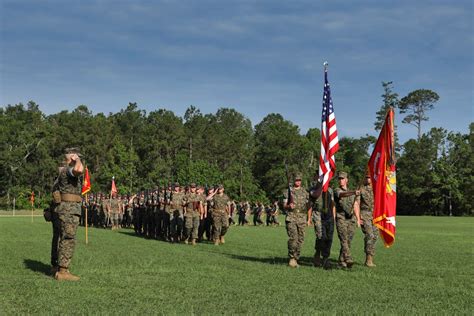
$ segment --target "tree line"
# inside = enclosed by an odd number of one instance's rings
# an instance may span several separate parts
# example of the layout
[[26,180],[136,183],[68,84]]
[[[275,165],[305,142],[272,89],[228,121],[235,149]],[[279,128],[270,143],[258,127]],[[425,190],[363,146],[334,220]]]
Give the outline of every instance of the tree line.
[[[182,118],[166,108],[147,113],[132,102],[115,114],[92,113],[85,105],[77,106],[74,110],[45,115],[34,101],[25,104],[7,105],[0,108],[0,171],[0,207],[11,208],[14,199],[18,207],[27,208],[29,195],[34,191],[37,204],[47,204],[64,148],[74,146],[80,147],[91,176],[92,192],[109,192],[112,175],[120,193],[126,194],[159,187],[175,182],[186,184],[192,182],[209,186],[222,183],[230,197],[237,200],[267,202],[279,198],[286,185],[285,160],[292,172],[301,172],[305,175],[304,183],[311,185],[318,171],[320,147],[320,130],[315,127],[302,134],[298,126],[276,113],[269,114],[254,126],[246,116],[231,108],[219,108],[216,113],[204,114],[195,106],[189,106]],[[421,123],[429,119],[427,113],[439,98],[435,92],[428,90],[417,90],[400,99],[393,89],[392,82],[383,82],[382,105],[376,114],[375,131],[380,130],[388,107],[396,107],[405,117],[402,122],[413,125],[417,128],[417,138],[398,145],[397,182],[398,214],[473,215],[472,195],[474,186],[471,166],[474,165],[473,150],[473,122],[469,127],[469,134],[450,132],[442,128],[434,128],[422,134]],[[363,178],[366,164],[377,137],[368,135],[358,138],[340,137],[340,149],[336,156],[337,169],[349,172],[352,187],[356,187]]]

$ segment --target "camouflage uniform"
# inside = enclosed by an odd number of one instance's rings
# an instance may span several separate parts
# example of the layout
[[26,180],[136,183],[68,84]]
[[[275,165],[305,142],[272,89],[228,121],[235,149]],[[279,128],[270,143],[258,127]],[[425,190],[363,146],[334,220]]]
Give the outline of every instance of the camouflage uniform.
[[139,235],[145,235],[146,233],[146,223],[147,207],[145,199],[145,197],[141,195],[138,201],[138,207],[137,226],[138,224],[137,230]]
[[149,195],[148,197],[147,216],[147,237],[150,238],[154,238],[155,236],[155,210],[156,212],[155,205],[153,195]]
[[263,222],[261,218],[263,213],[264,209],[263,205],[261,205],[257,204],[254,209],[253,212],[253,220],[254,226],[261,225],[263,224]]
[[118,214],[118,227],[122,227],[123,224],[124,226],[124,216],[125,204],[125,200],[121,199],[119,199],[119,203],[121,206],[121,207]]
[[189,192],[184,196],[186,208],[186,212],[184,216],[185,236],[186,239],[190,239],[195,240],[198,238],[198,233],[200,217],[200,211],[199,206],[201,202],[201,198],[197,193]]
[[203,196],[203,202],[207,209],[207,216],[203,219],[203,223],[201,232],[199,236],[199,239],[203,240],[202,239],[204,235],[205,234],[207,241],[212,240],[213,236],[212,235],[212,210],[214,205],[213,203],[213,199],[208,201],[206,196]]
[[334,229],[334,219],[333,215],[334,199],[333,190],[329,187],[327,192],[323,192],[319,198],[313,201],[312,214],[312,219],[316,236],[315,247],[315,254],[319,259],[322,254],[324,262],[330,257],[330,250],[332,245]]
[[118,226],[119,214],[120,207],[119,204],[120,201],[116,198],[112,198],[110,201],[110,215],[109,215],[111,219],[112,225],[114,227]]
[[170,235],[176,242],[180,236],[182,232],[183,226],[183,210],[182,206],[185,202],[184,197],[184,192],[173,192],[172,197],[170,211]]
[[351,242],[353,238],[355,230],[356,224],[356,218],[353,211],[353,207],[355,199],[355,195],[350,196],[346,197],[340,197],[339,195],[344,192],[349,191],[340,187],[335,190],[335,197],[334,197],[336,209],[336,226],[339,238],[341,245],[339,260],[341,264],[352,264],[353,260],[351,254]]
[[139,216],[140,210],[139,198],[135,198],[132,203],[133,207],[132,214],[132,221],[134,228],[135,233],[138,235],[140,235],[140,225],[139,220],[140,214]]
[[375,252],[375,245],[377,238],[378,231],[377,227],[373,225],[373,210],[374,202],[373,191],[371,185],[366,185],[361,188],[361,193],[358,199],[360,207],[360,214],[362,221],[361,228],[365,236],[364,239],[364,250],[367,256],[368,255],[374,256]]
[[171,192],[167,191],[162,193],[161,202],[161,206],[163,215],[162,224],[162,234],[164,239],[166,240],[170,240],[171,236],[170,227],[170,222],[172,214],[170,206],[166,204],[169,201],[170,193]]
[[97,197],[96,201],[94,203],[92,211],[93,215],[92,216],[92,221],[91,225],[93,222],[94,227],[100,227],[100,211],[101,197]]
[[[286,228],[289,239],[288,242],[288,255],[290,259],[299,260],[301,248],[304,241],[305,228],[307,223],[307,216],[309,197],[309,193],[302,186],[297,189],[292,187],[291,192],[295,209],[287,209],[286,221]],[[284,204],[286,204],[288,199],[288,191],[285,189],[284,196]]]
[[219,241],[219,239],[225,235],[228,229],[229,225],[228,217],[229,215],[226,210],[226,206],[228,206],[230,201],[229,197],[224,193],[221,195],[216,193],[213,198],[212,223],[212,230],[213,238],[214,242]]
[[[54,220],[53,227],[56,226],[59,230],[59,237],[57,250],[57,262],[59,267],[67,269],[70,265],[73,256],[75,245],[77,228],[79,224],[81,213],[81,198],[82,178],[74,176],[72,172],[72,168],[64,167],[59,172],[57,187],[61,194],[62,201],[55,209],[53,219]],[[70,200],[62,197],[66,194],[72,196],[76,196],[78,200],[74,202],[64,200]],[[52,257],[52,262],[56,259]]]
[[161,192],[159,190],[155,195],[155,234],[157,239],[163,238],[163,218],[162,201],[163,201]]
[[[208,200],[207,202],[206,197],[204,194],[200,194],[199,196],[203,210],[204,213],[202,218],[200,221],[198,231],[198,241],[202,241],[205,232],[207,232],[209,225],[210,211],[209,213]],[[206,234],[207,240],[211,239],[210,238],[210,234]],[[207,213],[206,211],[207,208]]]
[[100,220],[101,226],[102,228],[106,228],[108,224],[108,216],[107,207],[108,199],[104,198],[103,197],[100,207]]
[[[54,210],[58,205],[53,201],[50,206],[52,222],[53,233],[51,251],[51,264],[54,268],[59,266],[58,255],[58,250],[60,234],[60,224],[59,220],[58,215]],[[59,191],[59,174],[52,187],[53,191]],[[61,173],[61,168],[60,171]]]

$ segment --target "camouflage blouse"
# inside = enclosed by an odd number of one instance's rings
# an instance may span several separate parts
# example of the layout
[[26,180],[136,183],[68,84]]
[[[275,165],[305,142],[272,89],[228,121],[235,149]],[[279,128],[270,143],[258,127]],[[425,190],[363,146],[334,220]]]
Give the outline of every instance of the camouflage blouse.
[[230,201],[229,197],[228,197],[225,193],[221,195],[218,194],[214,195],[213,200],[213,209],[217,211],[224,211],[226,207]]
[[81,176],[77,177],[72,174],[68,167],[63,167],[62,169],[61,167],[58,177],[58,183],[57,181],[58,188],[61,193],[66,193],[70,194],[81,195],[82,185],[82,178]]
[[336,212],[339,213],[345,213],[350,218],[353,214],[353,207],[355,199],[355,195],[354,195],[347,197],[340,197],[340,194],[349,190],[345,189],[344,189],[340,187],[335,190],[335,196],[334,201],[335,199]]
[[[293,209],[288,209],[287,212],[289,213],[293,212],[294,213],[306,213],[309,207],[309,193],[305,188],[301,187],[297,189],[291,187],[291,192],[292,196],[294,205],[295,203],[295,208]],[[284,204],[286,204],[288,199],[288,190],[284,190]]]
[[196,193],[188,192],[184,197],[184,198],[186,209],[187,212],[196,211],[198,211],[194,208],[196,208],[198,204],[195,202],[200,202],[201,200],[200,196]]
[[359,197],[358,196],[358,200],[360,204],[360,210],[362,211],[371,212],[373,211],[374,203],[373,189],[372,189],[371,185],[366,185],[361,188],[361,193]]
[[334,198],[333,190],[329,187],[327,192],[322,192],[322,194],[315,200],[313,200],[313,212],[318,211],[316,212],[328,213],[332,213],[332,210],[335,203]]
[[182,205],[185,204],[185,194],[182,192],[173,192],[172,196],[171,205],[172,203],[171,208],[173,210],[178,210],[182,209]]

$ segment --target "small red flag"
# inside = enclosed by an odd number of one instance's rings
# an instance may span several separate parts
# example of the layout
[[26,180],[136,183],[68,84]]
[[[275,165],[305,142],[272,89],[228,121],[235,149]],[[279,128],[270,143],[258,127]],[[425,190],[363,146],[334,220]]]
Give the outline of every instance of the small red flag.
[[390,109],[386,116],[384,124],[368,164],[369,169],[372,182],[374,197],[374,204],[373,221],[374,225],[378,227],[386,247],[390,247],[394,242],[395,238],[396,214],[396,165],[394,151],[394,114],[393,109]]
[[35,195],[34,191],[32,191],[30,197],[30,201],[31,205],[33,205],[35,200]]
[[115,193],[115,194],[117,193],[117,189],[115,184],[114,177],[112,177],[111,193],[111,195]]
[[90,177],[89,172],[87,167],[86,166],[85,172],[83,184],[81,194],[83,195],[89,192],[91,189]]

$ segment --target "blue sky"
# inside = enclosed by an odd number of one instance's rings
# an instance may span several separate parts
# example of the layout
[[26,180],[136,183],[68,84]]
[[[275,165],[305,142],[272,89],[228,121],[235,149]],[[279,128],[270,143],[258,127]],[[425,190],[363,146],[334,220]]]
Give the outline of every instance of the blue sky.
[[[402,96],[416,89],[432,89],[440,95],[440,100],[429,114],[431,120],[423,125],[424,132],[434,126],[465,133],[473,119],[473,53],[474,39],[472,1],[246,1],[165,1],[44,1],[0,0],[0,106],[35,100],[47,115],[85,103],[94,112],[116,112],[132,101],[147,111],[166,107],[181,116],[191,103],[205,113],[214,112],[220,107],[233,107],[247,116],[256,124],[268,113],[276,112],[300,126],[302,133],[312,127],[319,127],[323,86],[323,61],[329,61],[329,74],[337,122],[340,135],[356,137],[367,134],[375,135],[373,128],[375,113],[381,105],[382,81],[393,81],[395,90]],[[415,127],[400,123],[402,116],[397,116],[401,141],[416,137]]]

